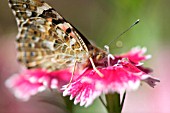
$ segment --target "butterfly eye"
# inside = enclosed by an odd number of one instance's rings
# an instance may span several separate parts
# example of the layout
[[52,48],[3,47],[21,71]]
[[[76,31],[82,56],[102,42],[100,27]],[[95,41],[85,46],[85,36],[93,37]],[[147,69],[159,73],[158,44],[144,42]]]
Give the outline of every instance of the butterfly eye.
[[96,59],[99,60],[103,57],[99,54],[100,55],[97,55]]

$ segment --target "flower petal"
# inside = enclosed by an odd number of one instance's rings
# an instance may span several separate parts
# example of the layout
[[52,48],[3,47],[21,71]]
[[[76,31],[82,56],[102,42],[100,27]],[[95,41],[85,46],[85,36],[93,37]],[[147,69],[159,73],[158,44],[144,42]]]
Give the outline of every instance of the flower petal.
[[69,79],[70,81],[71,74],[67,69],[65,70],[56,71],[52,72],[49,72],[45,70],[39,69],[36,69],[32,70],[26,70],[20,73],[21,74],[16,74],[9,78],[6,82],[6,86],[11,89],[14,94],[16,97],[25,101],[27,101],[30,97],[31,96],[43,91],[47,88],[54,89],[60,89],[61,87],[62,86],[68,83]]
[[[141,80],[145,81],[147,84],[151,79],[152,77],[150,76],[146,77],[142,77],[147,75],[135,66],[127,61],[123,60],[122,60],[118,62],[120,63],[113,66],[111,66],[103,68],[98,68],[98,69],[104,76],[105,77],[100,77],[93,69],[89,69],[87,70],[78,78],[72,83],[68,86],[64,86],[63,89],[64,90],[63,94],[64,96],[69,95],[71,95],[71,99],[75,98],[74,103],[76,104],[80,102],[80,105],[85,105],[86,107],[90,105],[93,101],[96,98],[103,93],[105,94],[108,93],[112,93],[116,92],[121,93],[125,91],[126,90],[136,90],[140,86]],[[152,81],[154,81],[154,85],[156,81],[153,78]],[[150,85],[152,86],[153,85],[149,83],[149,85]]]
[[143,47],[144,48],[136,47],[134,48],[132,48],[131,51],[125,54],[121,55],[121,57],[126,58],[127,58],[132,62],[139,66],[139,65],[143,64],[140,62],[151,58],[151,55],[143,55],[147,52],[147,48]]
[[[122,93],[127,90],[135,90],[139,87],[141,82],[143,81],[145,82],[152,87],[156,86],[156,82],[160,82],[159,80],[155,78],[148,74],[152,71],[148,68],[144,68],[141,64],[141,61],[147,60],[150,56],[147,56],[143,54],[146,52],[146,48],[142,48],[136,47],[126,54],[125,54],[118,56],[113,56],[112,55],[107,64],[106,58],[101,62],[97,64],[95,63],[99,72],[100,72],[104,75],[103,77],[99,76],[97,72],[90,66],[85,68],[81,73],[80,69],[75,71],[72,83],[68,84],[71,78],[72,73],[71,75],[70,69],[57,70],[52,72],[49,72],[46,70],[41,69],[27,70],[24,71],[19,74],[14,75],[6,81],[6,86],[12,89],[12,90],[17,98],[19,98],[23,100],[28,100],[31,96],[36,94],[39,92],[43,91],[47,88],[60,90],[63,94],[64,96],[69,95],[70,95],[70,99],[74,99],[74,104],[80,103],[80,106],[84,106],[86,107],[93,103],[94,99],[95,99],[102,94],[113,93],[115,92]],[[67,84],[69,85],[64,85]]]
[[160,82],[161,81],[157,78],[153,77],[150,75],[143,75],[141,79],[143,79],[144,83],[145,82],[150,86],[154,88],[156,84],[156,82]]

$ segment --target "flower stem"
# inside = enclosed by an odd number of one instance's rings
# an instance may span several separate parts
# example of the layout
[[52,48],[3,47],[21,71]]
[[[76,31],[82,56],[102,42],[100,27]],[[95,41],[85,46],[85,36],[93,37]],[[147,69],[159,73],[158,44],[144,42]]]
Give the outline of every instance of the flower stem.
[[65,102],[66,108],[69,112],[69,113],[73,113],[73,104],[70,100],[68,96],[64,97],[63,98]]
[[104,107],[107,109],[107,106],[103,100],[101,96],[99,96],[99,98]]
[[126,95],[126,92],[124,92],[122,99],[121,106],[120,110],[122,111],[125,99]]
[[116,93],[112,94],[108,94],[104,96],[106,96],[107,108],[108,113],[121,113],[121,109],[120,100],[120,94]]

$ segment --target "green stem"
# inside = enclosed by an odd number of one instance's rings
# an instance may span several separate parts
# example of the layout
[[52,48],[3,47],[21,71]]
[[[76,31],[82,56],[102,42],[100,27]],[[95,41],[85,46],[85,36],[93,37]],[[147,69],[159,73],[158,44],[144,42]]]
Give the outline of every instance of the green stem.
[[99,96],[99,98],[104,107],[107,109],[107,106],[103,100],[101,96]]
[[116,93],[112,94],[108,94],[106,95],[107,109],[108,113],[121,113],[120,99],[120,94]]
[[71,99],[70,101],[69,96],[65,96],[67,97],[63,97],[64,101],[65,101],[66,109],[67,109],[69,113],[73,113],[73,102],[71,102]]
[[122,111],[125,99],[126,95],[126,92],[124,92],[121,104],[121,106],[120,110]]

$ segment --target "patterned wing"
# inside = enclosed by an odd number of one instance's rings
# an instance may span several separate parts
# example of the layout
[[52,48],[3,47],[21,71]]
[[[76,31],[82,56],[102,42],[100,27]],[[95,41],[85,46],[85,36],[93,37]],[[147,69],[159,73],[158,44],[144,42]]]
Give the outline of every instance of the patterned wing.
[[22,63],[28,68],[44,68],[50,70],[54,70],[63,68],[68,67],[74,65],[75,61],[77,61],[84,62],[88,60],[89,56],[88,51],[88,47],[91,47],[91,45],[87,39],[76,29],[71,25],[54,10],[54,9],[44,2],[39,0],[9,0],[10,7],[12,8],[13,12],[16,17],[17,22],[19,31],[17,36],[18,54],[18,60]]

